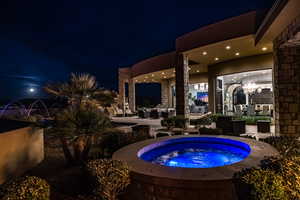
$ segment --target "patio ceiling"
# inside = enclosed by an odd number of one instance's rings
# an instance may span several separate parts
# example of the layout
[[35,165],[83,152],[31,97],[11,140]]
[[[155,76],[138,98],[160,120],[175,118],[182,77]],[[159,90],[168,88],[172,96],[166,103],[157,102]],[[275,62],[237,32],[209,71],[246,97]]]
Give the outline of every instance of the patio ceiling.
[[[236,59],[246,57],[271,53],[273,51],[273,47],[272,43],[263,43],[259,45],[255,45],[254,35],[250,35],[238,38],[230,40],[224,41],[209,45],[197,48],[185,52],[183,53],[188,55],[189,61],[190,74],[197,74],[204,73],[208,71],[208,66],[211,65]],[[161,80],[175,78],[175,68],[170,67],[169,69],[162,70],[137,76],[134,79],[136,83],[152,83],[161,82]]]
[[184,53],[188,55],[189,59],[195,62],[199,63],[203,65],[212,65],[218,63],[227,61],[243,57],[258,55],[269,53],[273,51],[273,46],[271,42],[267,43],[262,43],[256,46],[255,43],[254,35],[250,35],[238,38],[230,40],[224,41],[209,45],[193,49]]

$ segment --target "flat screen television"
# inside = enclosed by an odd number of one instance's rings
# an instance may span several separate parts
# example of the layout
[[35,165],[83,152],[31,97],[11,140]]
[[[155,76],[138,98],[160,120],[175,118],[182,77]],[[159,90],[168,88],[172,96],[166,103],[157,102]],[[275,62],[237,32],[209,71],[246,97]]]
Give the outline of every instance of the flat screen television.
[[204,102],[208,102],[208,92],[197,92],[197,100],[200,100]]

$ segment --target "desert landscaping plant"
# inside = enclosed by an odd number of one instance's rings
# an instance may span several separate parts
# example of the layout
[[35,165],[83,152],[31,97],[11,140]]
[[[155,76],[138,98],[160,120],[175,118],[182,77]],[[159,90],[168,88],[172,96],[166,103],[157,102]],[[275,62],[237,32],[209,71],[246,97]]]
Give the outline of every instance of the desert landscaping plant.
[[262,168],[265,170],[271,170],[275,172],[277,174],[282,177],[283,181],[283,183],[288,199],[300,199],[300,157],[298,154],[297,156],[279,157],[271,157],[264,160],[263,160],[262,164]]
[[[55,116],[54,125],[53,127],[54,131],[52,131],[61,141],[65,157],[69,165],[70,164],[79,164],[83,162],[88,159],[89,152],[93,142],[93,137],[97,134],[99,134],[104,131],[111,126],[109,118],[101,111],[97,109],[91,105],[83,105],[79,106],[71,106],[59,113]],[[69,147],[71,145],[74,151],[71,151]]]
[[[300,165],[299,142],[297,138],[293,137],[286,137],[270,137],[262,140],[271,144],[279,151],[280,155],[275,157],[268,157],[261,161],[260,169],[250,168],[252,169],[246,169],[236,175],[237,179],[239,182],[237,185],[239,191],[245,189],[246,187],[241,189],[241,185],[248,186],[248,188],[246,191],[250,191],[247,196],[245,191],[242,192],[243,199],[276,199],[291,200],[300,199]],[[250,197],[245,198],[250,195]]]
[[50,187],[48,183],[44,180],[40,178],[32,176],[26,176],[24,177],[18,178],[5,184],[1,186],[4,187],[3,192],[5,193],[3,197],[2,196],[2,200],[49,200],[50,198]]
[[248,194],[244,193],[240,195],[240,199],[263,200],[288,200],[286,191],[285,190],[283,177],[275,173],[274,171],[270,170],[266,170],[260,169],[253,168],[242,171],[238,174],[240,182],[239,185],[246,184],[249,186],[250,190]]
[[281,136],[279,137],[270,137],[263,139],[260,140],[267,143],[268,143],[277,149],[282,156],[291,156],[300,155],[300,142],[298,138],[297,137]]
[[81,105],[86,104],[95,105],[104,110],[108,107],[117,107],[117,102],[118,98],[117,93],[112,91],[101,88],[99,88],[95,77],[89,74],[76,74],[72,73],[68,82],[62,83],[53,84],[49,84],[44,88],[46,92],[56,97],[64,99],[68,101],[70,105]]
[[121,161],[105,159],[100,159],[98,160],[93,160],[87,163],[86,168],[88,173],[95,181],[95,193],[100,196],[106,200],[117,200],[118,195],[126,189],[130,182],[130,176],[128,166]]
[[177,117],[172,117],[165,119],[161,120],[161,125],[167,127],[168,130],[169,128],[169,130],[175,127],[176,128],[186,128],[186,126],[188,119],[185,118],[180,116],[175,116]]

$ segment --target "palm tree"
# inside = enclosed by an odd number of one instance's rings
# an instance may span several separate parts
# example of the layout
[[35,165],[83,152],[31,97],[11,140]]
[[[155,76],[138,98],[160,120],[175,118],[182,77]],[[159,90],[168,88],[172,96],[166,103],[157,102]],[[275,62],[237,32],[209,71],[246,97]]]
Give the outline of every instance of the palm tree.
[[[81,164],[88,159],[89,152],[91,148],[93,140],[93,136],[102,132],[111,127],[110,121],[106,114],[105,114],[98,109],[91,105],[82,105],[78,106],[70,106],[66,109],[56,115],[55,118],[53,128],[53,132],[58,137],[62,144],[63,151],[68,164]],[[70,150],[71,147],[73,151]]]
[[60,98],[64,98],[68,99],[69,103],[73,105],[75,104],[79,105],[83,103],[95,103],[105,107],[115,103],[116,101],[117,95],[115,92],[103,89],[98,87],[98,84],[95,77],[89,74],[76,74],[72,73],[69,81],[65,83],[50,84],[45,87],[44,88],[46,92]]
[[[80,163],[86,159],[92,144],[92,135],[98,133],[99,133],[109,126],[110,121],[104,112],[102,112],[106,107],[110,106],[116,102],[117,94],[111,91],[99,88],[95,77],[89,74],[76,74],[72,73],[69,81],[64,83],[48,85],[44,88],[47,92],[59,98],[63,98],[68,100],[69,106],[60,113],[55,116],[53,131],[58,135],[61,142],[66,159],[70,163]],[[73,148],[73,155],[69,148],[70,143]]]
[[53,95],[57,97],[64,98],[68,99],[69,103],[73,105],[75,104],[79,105],[86,101],[87,100],[97,92],[98,92],[98,85],[95,77],[89,74],[76,74],[72,73],[69,81],[65,83],[52,84],[48,85],[44,88],[46,92]]

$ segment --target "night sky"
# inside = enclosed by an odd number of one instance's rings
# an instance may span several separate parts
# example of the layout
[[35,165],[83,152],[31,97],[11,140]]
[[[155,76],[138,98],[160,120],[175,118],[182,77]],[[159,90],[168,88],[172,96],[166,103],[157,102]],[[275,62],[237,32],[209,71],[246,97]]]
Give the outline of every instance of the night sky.
[[[239,15],[246,12],[259,9],[269,8],[275,0],[212,0],[208,1],[200,0],[117,0],[104,1],[98,0],[5,0],[1,2],[0,11],[0,99],[33,97],[42,96],[42,86],[46,83],[66,80],[70,72],[87,72],[96,76],[100,85],[110,89],[117,89],[117,68],[121,66],[129,66],[145,58],[173,50],[176,38],[183,34],[194,30],[202,26],[213,23],[226,18]],[[32,87],[36,89],[33,94],[28,91]]]

